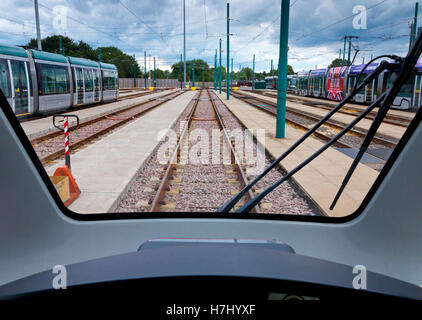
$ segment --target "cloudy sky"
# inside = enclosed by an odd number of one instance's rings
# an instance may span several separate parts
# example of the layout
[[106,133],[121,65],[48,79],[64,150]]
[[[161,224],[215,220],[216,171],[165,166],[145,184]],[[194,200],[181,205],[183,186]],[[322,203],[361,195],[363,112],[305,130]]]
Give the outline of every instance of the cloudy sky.
[[[409,43],[410,23],[413,19],[415,4],[415,0],[290,0],[289,61],[296,71],[308,68],[325,67],[335,58],[339,56],[339,48],[343,49],[343,39],[345,35],[359,36],[359,40],[353,39],[352,55],[359,48],[356,62],[369,61],[370,57],[385,53],[406,54]],[[183,50],[183,0],[39,0],[39,8],[42,37],[55,34],[63,34],[75,40],[84,40],[94,47],[114,45],[129,54],[136,54],[138,61],[143,63],[144,51],[157,59],[159,68],[166,69],[173,63],[178,61]],[[230,0],[230,23],[231,27],[230,52],[234,60],[234,69],[238,69],[239,65],[252,67],[252,55],[256,54],[256,71],[269,70],[272,58],[277,64],[280,23],[281,0]],[[213,65],[215,50],[219,45],[219,38],[223,38],[223,66],[226,62],[226,0],[186,0],[186,19],[187,59],[200,58]],[[23,45],[36,36],[33,0],[0,0],[0,44]]]

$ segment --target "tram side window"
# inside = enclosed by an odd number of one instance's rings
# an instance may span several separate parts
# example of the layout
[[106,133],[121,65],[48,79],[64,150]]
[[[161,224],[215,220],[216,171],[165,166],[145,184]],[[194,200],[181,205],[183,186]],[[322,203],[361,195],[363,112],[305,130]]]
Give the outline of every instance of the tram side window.
[[40,79],[39,78],[40,86],[40,94],[43,95],[58,94],[69,93],[69,87],[68,72],[66,67],[57,66],[53,65],[40,64],[38,67],[38,72]]
[[399,93],[400,96],[406,97],[410,98],[412,94],[412,85],[411,80],[407,80],[402,86]]
[[97,70],[92,71],[94,72],[94,87],[97,91],[99,84],[99,74]]
[[92,70],[86,69],[84,70],[85,86],[85,91],[93,91],[93,81]]
[[109,71],[103,71],[103,90],[112,90],[116,89],[116,83],[117,85],[116,76],[113,72]]
[[[83,76],[82,69],[80,68],[74,68],[74,79],[75,89],[76,87],[78,91],[83,91],[84,87],[83,86]],[[75,91],[76,93],[76,88]]]
[[10,80],[7,62],[5,59],[0,59],[0,88],[5,96],[7,97],[5,98],[9,98],[11,97]]
[[[411,80],[408,80],[408,81],[404,83],[401,89],[400,88],[399,96],[404,97],[411,97],[412,93],[412,84]],[[383,88],[384,90],[388,90],[392,86],[391,73],[385,73],[383,79]]]
[[66,69],[59,68],[61,69],[56,68],[55,71],[56,78],[57,92],[60,93],[67,93],[68,91],[67,71]]

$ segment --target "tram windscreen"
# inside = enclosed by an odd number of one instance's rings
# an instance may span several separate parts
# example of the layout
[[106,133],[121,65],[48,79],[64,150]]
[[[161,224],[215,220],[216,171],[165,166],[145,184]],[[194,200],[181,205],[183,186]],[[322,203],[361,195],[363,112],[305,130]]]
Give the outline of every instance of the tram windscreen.
[[[255,207],[245,210],[248,205],[337,135],[378,97],[391,87],[391,69],[383,72],[326,123],[254,185],[227,211],[225,206],[329,112],[341,99],[345,99],[355,85],[357,75],[365,63],[380,55],[392,54],[405,57],[409,48],[408,23],[410,5],[403,1],[392,6],[388,1],[351,1],[333,6],[329,0],[304,1],[291,0],[287,50],[287,65],[279,55],[280,1],[230,1],[230,30],[227,44],[227,7],[219,2],[187,3],[186,36],[186,55],[183,54],[183,14],[180,2],[167,0],[157,2],[124,0],[100,5],[98,0],[56,3],[51,0],[40,0],[41,49],[36,38],[34,4],[3,0],[0,6],[0,88],[7,98],[8,108],[19,122],[37,156],[34,160],[51,192],[63,212],[77,218],[82,214],[106,214],[112,217],[217,217],[243,214],[260,219],[296,219],[319,221],[330,218],[338,220],[362,212],[370,199],[376,180],[386,174],[382,171],[420,106],[421,83],[417,69],[402,89],[357,168],[335,207],[330,206],[376,115],[377,107],[352,130],[289,179],[270,192]],[[376,59],[370,70],[381,62]],[[361,85],[368,73],[359,78]]]

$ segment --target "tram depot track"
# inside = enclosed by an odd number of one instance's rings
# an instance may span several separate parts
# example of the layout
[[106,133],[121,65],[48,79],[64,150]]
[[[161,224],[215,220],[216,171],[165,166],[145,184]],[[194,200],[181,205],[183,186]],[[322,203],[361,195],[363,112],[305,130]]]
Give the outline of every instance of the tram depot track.
[[[320,109],[329,110],[333,109],[332,105],[318,98],[312,97],[312,100],[305,100],[300,98],[302,97],[299,96],[295,97],[287,97],[287,101],[295,102]],[[403,116],[391,114],[387,114],[383,122],[394,125],[407,128],[409,126],[411,119]],[[345,105],[342,109],[337,112],[339,113],[354,116],[358,116],[364,109],[355,106]],[[257,90],[254,90],[251,92],[255,93],[273,98],[277,98],[277,94],[269,92],[261,92]],[[365,118],[372,120],[376,117],[376,111],[371,111]]]
[[[174,192],[174,189],[170,188],[171,183],[176,180],[180,183],[176,193],[184,192],[183,181],[186,180],[186,175],[192,175],[192,172],[185,170],[187,166],[179,165],[181,158],[183,157],[184,141],[192,127],[193,122],[198,121],[206,121],[215,124],[215,129],[220,129],[222,133],[220,140],[220,144],[225,145],[230,153],[231,163],[235,165],[229,167],[223,164],[216,165],[218,170],[225,173],[226,178],[234,185],[239,183],[241,189],[249,183],[235,150],[216,104],[217,97],[208,90],[201,90],[197,96],[194,103],[189,112],[184,126],[182,130],[174,150],[169,158],[169,164],[163,168],[164,173],[161,178],[161,181],[152,201],[150,211],[153,212],[158,212],[164,209],[174,209],[176,203],[166,203],[164,199],[167,193]],[[213,118],[208,118],[204,119],[198,118],[203,114],[205,109],[212,109]],[[249,200],[254,197],[253,191],[249,191],[245,196],[245,200]],[[206,170],[206,166],[196,166],[195,170]],[[219,181],[211,181],[206,184],[210,187],[215,184]],[[253,212],[258,213],[260,208],[256,207]],[[179,176],[176,179],[174,176],[177,171]],[[213,178],[220,180],[221,176]],[[232,178],[234,173],[237,178]],[[202,174],[200,172],[194,174]]]
[[[243,92],[230,92],[233,97],[237,98],[257,108],[274,116],[276,116],[276,104],[269,101],[261,99]],[[315,115],[286,107],[286,122],[299,129],[307,132],[311,126],[304,125],[297,120],[297,118],[302,118],[315,124],[322,119]],[[351,149],[357,149],[358,147],[349,143],[344,141],[346,137],[356,137],[362,142],[367,133],[366,130],[354,128],[349,131],[346,136],[336,142],[334,146],[338,148]],[[324,141],[330,141],[334,135],[328,135],[321,130],[325,127],[329,130],[335,130],[337,133],[344,129],[345,125],[333,120],[329,120],[319,129],[313,135]],[[394,149],[396,145],[396,142],[385,138],[386,137],[375,136],[372,142],[389,149]],[[371,151],[371,149],[367,149],[367,153],[374,157],[379,159],[385,162],[386,159],[380,158],[378,154]]]
[[[145,101],[138,104],[108,115],[96,118],[83,123],[73,130],[70,136],[70,146],[73,151],[97,139],[115,129],[141,116],[147,112],[171,100],[184,93],[184,91],[179,92],[170,93],[163,96]],[[64,154],[63,132],[56,131],[31,140],[31,143],[40,159],[43,165],[62,157]]]

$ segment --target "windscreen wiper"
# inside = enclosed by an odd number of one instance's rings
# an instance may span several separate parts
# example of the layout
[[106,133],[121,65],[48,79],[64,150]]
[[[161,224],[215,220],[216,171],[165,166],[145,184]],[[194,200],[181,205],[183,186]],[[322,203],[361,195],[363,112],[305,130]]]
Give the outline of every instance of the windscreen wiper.
[[400,91],[404,83],[409,80],[413,69],[414,69],[418,59],[422,52],[422,37],[419,35],[411,50],[409,52],[407,56],[397,67],[397,68],[392,75],[396,77],[393,81],[393,85],[388,92],[388,94],[380,107],[372,124],[356,156],[343,181],[341,186],[336,195],[330,207],[332,211],[337,202],[349,181],[359,162],[368,148],[381,124],[388,112],[396,97]]
[[[368,75],[361,84],[357,86],[358,81],[350,94],[308,131],[287,150],[250,183],[231,199],[216,211],[225,213],[229,212],[251,188],[283,160],[287,156],[306,140],[312,134],[322,125],[328,120],[368,84],[378,77],[383,71],[388,70],[394,72],[396,79],[393,79],[393,86],[379,97],[344,129],[334,137],[325,145],[282,178],[266,189],[261,193],[249,201],[242,207],[235,212],[247,213],[254,207],[268,194],[305,166],[338,140],[376,107],[382,104],[378,113],[377,121],[382,120],[404,83],[409,77],[422,51],[422,39],[419,35],[415,43],[405,59],[392,55],[383,55],[371,60],[361,72],[358,78],[359,79],[364,70],[374,61],[382,57],[387,57],[396,61],[396,63],[391,63],[383,60],[374,71]],[[348,173],[349,180],[354,169],[352,165]],[[371,139],[372,131],[370,130],[365,141]],[[373,124],[370,128],[377,129],[379,126]],[[345,178],[343,190],[347,183]],[[340,188],[337,200],[341,193]]]

